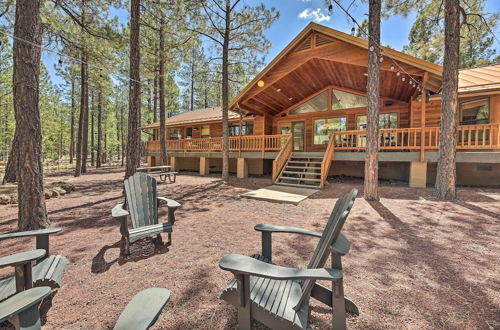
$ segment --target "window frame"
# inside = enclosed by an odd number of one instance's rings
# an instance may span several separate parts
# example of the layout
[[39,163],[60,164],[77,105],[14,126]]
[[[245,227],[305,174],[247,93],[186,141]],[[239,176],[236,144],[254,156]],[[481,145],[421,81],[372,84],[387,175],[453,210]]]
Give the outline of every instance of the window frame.
[[[317,136],[316,131],[316,121],[323,120],[327,121],[333,119],[344,119],[345,121],[345,125],[343,130],[334,130],[331,132],[336,131],[347,131],[348,121],[348,116],[346,115],[344,116],[340,116],[325,118],[313,118],[312,121],[312,145],[318,146],[322,145],[326,145],[328,143],[316,143],[315,138]],[[327,134],[329,138],[331,133]]]
[[[485,125],[491,123],[491,112],[490,101],[490,97],[486,97],[482,98],[459,103],[458,107],[459,109],[458,119],[458,123],[460,126],[481,125]],[[487,124],[476,124],[478,123],[470,124],[463,124],[463,111],[462,106],[467,104],[479,102],[483,102],[481,101],[485,101],[488,109],[488,115],[487,119],[483,119],[483,120],[487,120]]]
[[[202,125],[200,129],[200,138],[210,138],[211,136],[211,130],[210,125]],[[203,132],[204,128],[207,128],[208,130],[208,135],[204,135]]]
[[[396,124],[397,122],[397,127],[395,128],[380,128],[379,126],[379,129],[395,129],[400,128],[400,113],[396,111],[394,112],[389,112],[379,113],[379,124],[380,122],[380,116],[383,115],[388,115],[395,114],[397,119]],[[356,117],[356,130],[366,130],[366,128],[364,129],[359,129],[358,126],[358,118],[363,116],[367,117],[367,115],[365,114],[357,114]]]
[[[173,128],[169,128],[169,136],[170,140],[181,140],[183,139],[182,134],[182,128],[180,127],[171,127]],[[173,130],[177,131],[178,133],[174,139],[173,137],[173,133],[172,135]]]

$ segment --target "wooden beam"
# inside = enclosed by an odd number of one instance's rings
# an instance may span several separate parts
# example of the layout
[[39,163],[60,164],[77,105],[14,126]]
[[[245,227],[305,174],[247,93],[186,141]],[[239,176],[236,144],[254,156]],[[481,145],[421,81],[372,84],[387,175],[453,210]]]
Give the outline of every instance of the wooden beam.
[[423,76],[422,85],[421,107],[421,139],[420,156],[420,160],[421,162],[425,161],[425,132],[426,110],[426,90],[428,77],[428,73],[426,71]]

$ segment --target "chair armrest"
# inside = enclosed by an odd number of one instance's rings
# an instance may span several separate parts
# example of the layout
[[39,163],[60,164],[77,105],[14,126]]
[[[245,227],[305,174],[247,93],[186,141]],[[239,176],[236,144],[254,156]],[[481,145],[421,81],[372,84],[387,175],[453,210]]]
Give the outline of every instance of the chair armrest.
[[347,254],[349,252],[350,248],[350,242],[346,235],[341,231],[334,244],[330,247],[331,251],[337,254],[342,256]]
[[284,267],[266,263],[250,257],[237,254],[229,254],[222,258],[219,263],[220,268],[231,272],[235,275],[251,275],[255,276],[281,280],[292,279],[296,280],[300,279],[323,280],[339,280],[343,278],[342,271],[335,269],[318,268],[316,269],[304,269]]
[[0,303],[0,322],[1,322],[21,313],[26,310],[30,308],[35,307],[38,311],[38,303],[43,299],[51,294],[51,288],[46,286],[42,286],[29,289],[16,294]]
[[120,217],[124,217],[129,215],[129,212],[123,208],[124,203],[118,203],[112,210],[112,217],[116,218]]
[[288,233],[301,234],[315,237],[319,238],[323,237],[321,233],[308,230],[294,227],[282,226],[267,224],[259,224],[254,227],[255,231],[267,232]]
[[57,227],[55,228],[51,228],[35,230],[18,232],[9,233],[0,235],[0,240],[8,239],[13,238],[18,238],[36,236],[36,237],[46,235],[48,235],[60,232],[62,229],[61,227]]
[[162,197],[157,197],[158,202],[163,201],[165,201],[167,205],[168,208],[173,208],[175,209],[181,206],[181,204],[174,200]]
[[0,267],[13,266],[25,264],[38,259],[46,255],[46,251],[42,249],[27,251],[6,256],[0,258]]

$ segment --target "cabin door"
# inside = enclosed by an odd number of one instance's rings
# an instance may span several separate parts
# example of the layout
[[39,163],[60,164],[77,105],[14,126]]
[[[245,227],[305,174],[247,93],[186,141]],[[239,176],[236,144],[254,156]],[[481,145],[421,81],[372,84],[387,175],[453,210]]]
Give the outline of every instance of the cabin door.
[[292,125],[292,131],[293,147],[293,151],[304,151],[304,142],[305,128],[305,124],[304,120],[299,122],[293,122]]

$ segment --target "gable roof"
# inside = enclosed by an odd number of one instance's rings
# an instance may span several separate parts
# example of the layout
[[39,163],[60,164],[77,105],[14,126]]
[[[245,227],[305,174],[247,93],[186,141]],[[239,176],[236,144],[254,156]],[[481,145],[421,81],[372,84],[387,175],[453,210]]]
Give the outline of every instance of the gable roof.
[[[216,121],[222,121],[222,107],[214,107],[212,108],[199,109],[195,110],[181,113],[172,117],[165,119],[166,126],[171,126],[188,124],[193,123],[200,123]],[[143,129],[159,128],[160,124],[159,121],[151,124],[144,125],[140,128]],[[228,114],[230,119],[239,119],[239,114],[233,111],[229,111]]]
[[[368,41],[313,22],[311,22],[263,69],[260,73],[239,92],[237,96],[232,99],[229,104],[229,108],[234,108],[246,93],[256,86],[258,82],[278,64],[278,62],[295,49],[302,46],[302,42],[313,32],[318,32],[328,37],[342,41],[364,49],[368,50]],[[429,76],[428,83],[428,88],[437,93],[441,86],[442,70],[442,66],[420,59],[383,46],[381,48],[384,55],[401,62],[422,70],[428,72]]]
[[465,69],[461,69],[459,72],[459,92],[463,93],[472,91],[500,89],[500,64],[481,66]]

